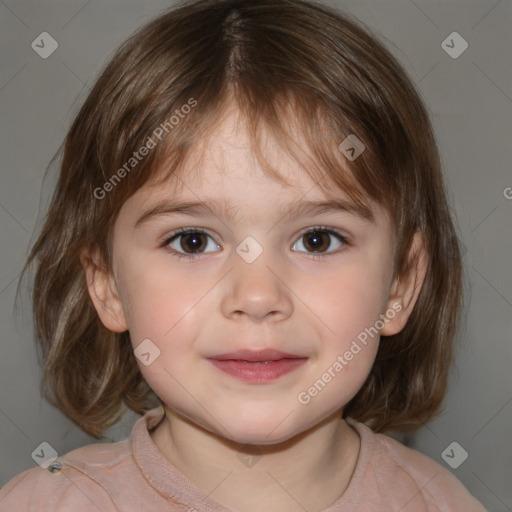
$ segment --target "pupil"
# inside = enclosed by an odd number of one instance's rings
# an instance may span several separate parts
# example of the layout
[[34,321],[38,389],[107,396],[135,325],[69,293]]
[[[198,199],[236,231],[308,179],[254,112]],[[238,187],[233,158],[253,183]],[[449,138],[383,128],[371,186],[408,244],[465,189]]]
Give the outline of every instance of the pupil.
[[328,238],[324,233],[314,232],[316,233],[311,233],[306,236],[306,248],[314,252],[320,252],[329,248],[330,242]]
[[201,240],[202,235],[198,233],[193,234],[189,234],[183,237],[182,238],[181,245],[183,250],[191,249],[190,253],[195,251],[198,252],[204,248],[205,244],[203,240]]

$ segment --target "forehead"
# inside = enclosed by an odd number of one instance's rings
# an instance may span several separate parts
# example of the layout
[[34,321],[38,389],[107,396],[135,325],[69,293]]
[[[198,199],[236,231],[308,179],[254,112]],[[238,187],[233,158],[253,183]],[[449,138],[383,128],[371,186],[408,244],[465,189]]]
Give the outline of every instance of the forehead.
[[[327,173],[317,176],[308,171],[307,165],[294,158],[264,125],[258,133],[258,150],[265,160],[263,164],[254,151],[254,140],[248,130],[248,125],[234,104],[230,103],[222,111],[205,136],[190,149],[179,167],[170,176],[164,163],[156,171],[155,176],[134,195],[141,208],[146,208],[171,200],[192,203],[205,203],[204,212],[208,211],[208,205],[225,217],[231,217],[234,210],[240,215],[244,214],[244,206],[261,206],[275,210],[280,204],[332,201],[370,221],[374,210],[379,210],[378,205],[369,203],[367,208],[356,206],[342,189],[333,187],[329,182]],[[307,145],[302,132],[296,123],[291,122],[289,135],[307,152]],[[296,212],[300,210],[300,204],[296,204]]]
[[[267,173],[263,171],[254,151],[254,140],[250,134],[248,124],[236,106],[231,101],[219,114],[215,122],[201,140],[196,143],[187,156],[178,174],[181,179],[176,182],[177,190],[182,186],[184,181],[191,182],[209,182],[236,175],[237,179],[251,178],[255,176],[263,179]],[[288,185],[293,187],[306,184],[311,181],[306,173],[300,172],[297,164],[278,142],[263,124],[258,134],[257,144],[267,163]],[[294,137],[302,137],[299,132]]]
[[[234,102],[229,100],[220,111],[212,124],[208,126],[207,132],[188,150],[186,156],[170,177],[167,170],[170,166],[163,163],[144,187],[157,189],[164,184],[167,189],[175,194],[185,193],[187,185],[217,185],[230,177],[234,177],[238,180],[245,181],[255,178],[263,180],[274,174],[279,182],[292,189],[311,188],[317,181],[306,170],[305,166],[290,155],[272,133],[262,123],[257,142],[252,138],[246,121]],[[302,148],[307,148],[302,131],[297,126],[293,119],[288,124],[290,137],[296,140]],[[265,162],[260,161],[254,150],[257,144],[260,155],[263,155]],[[169,162],[173,160],[172,150],[168,155]],[[323,183],[318,183],[317,188],[322,189]],[[270,174],[266,169],[271,169]]]

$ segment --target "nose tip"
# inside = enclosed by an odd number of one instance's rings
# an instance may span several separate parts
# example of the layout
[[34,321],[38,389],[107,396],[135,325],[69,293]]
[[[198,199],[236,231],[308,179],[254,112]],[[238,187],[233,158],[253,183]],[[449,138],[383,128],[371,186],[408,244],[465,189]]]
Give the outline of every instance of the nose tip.
[[[228,284],[222,302],[223,315],[233,318],[239,318],[245,315],[255,320],[287,318],[292,312],[293,306],[289,292],[276,272],[272,271],[262,251],[260,252],[254,243],[256,239],[250,240],[247,236],[245,244],[240,244],[239,248],[248,250],[244,253],[235,255],[235,259],[238,258],[232,271],[228,277]],[[249,264],[244,256],[249,255],[253,256],[259,252],[258,256]]]

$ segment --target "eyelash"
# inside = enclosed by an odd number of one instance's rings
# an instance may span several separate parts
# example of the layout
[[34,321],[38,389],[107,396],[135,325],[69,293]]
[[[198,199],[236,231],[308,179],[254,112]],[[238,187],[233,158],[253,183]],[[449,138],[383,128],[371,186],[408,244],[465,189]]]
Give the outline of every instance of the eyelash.
[[[181,228],[170,235],[162,242],[161,247],[167,250],[172,256],[176,257],[180,260],[183,258],[191,260],[205,253],[193,253],[189,254],[185,253],[181,253],[169,247],[170,243],[180,236],[192,233],[205,235],[213,239],[206,231],[200,228],[190,227],[192,228]],[[336,230],[323,226],[314,226],[306,229],[301,232],[297,240],[299,240],[309,233],[322,233],[333,236],[346,247],[352,246],[346,237]],[[326,253],[304,253],[304,251],[297,251],[308,255],[309,258],[316,261],[321,260],[327,256],[338,254],[340,250]]]

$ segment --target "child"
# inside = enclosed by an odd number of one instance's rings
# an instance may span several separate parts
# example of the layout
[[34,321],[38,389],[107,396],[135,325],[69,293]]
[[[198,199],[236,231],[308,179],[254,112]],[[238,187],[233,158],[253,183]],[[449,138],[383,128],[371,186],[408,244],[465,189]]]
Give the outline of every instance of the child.
[[65,142],[60,176],[45,224],[27,263],[36,267],[33,301],[36,332],[44,357],[44,377],[49,396],[83,431],[98,437],[121,416],[125,405],[141,415],[128,440],[88,446],[59,457],[41,453],[42,465],[16,477],[0,491],[1,511],[211,511],[264,512],[327,511],[477,512],[485,510],[446,468],[379,432],[416,429],[437,415],[445,392],[461,298],[461,258],[446,198],[435,142],[425,109],[407,76],[390,54],[361,27],[330,9],[301,0],[197,0],[164,14],[126,41],[96,83],[73,124]]

